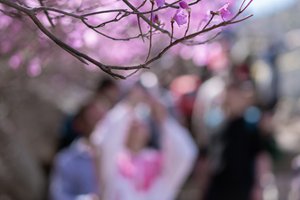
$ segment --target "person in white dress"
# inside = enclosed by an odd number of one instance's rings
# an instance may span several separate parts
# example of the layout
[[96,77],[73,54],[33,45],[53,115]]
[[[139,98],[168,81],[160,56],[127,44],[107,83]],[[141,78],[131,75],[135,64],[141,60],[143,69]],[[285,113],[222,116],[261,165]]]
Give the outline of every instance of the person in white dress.
[[[97,127],[94,131],[92,136],[92,140],[99,149],[101,156],[101,164],[100,168],[101,174],[101,183],[103,190],[101,200],[174,200],[185,180],[191,171],[197,156],[197,148],[188,131],[172,118],[167,113],[162,105],[139,86],[134,86],[127,98],[114,107]],[[160,131],[160,148],[154,149],[147,147],[147,143],[151,135],[148,120],[150,117],[155,120]]]

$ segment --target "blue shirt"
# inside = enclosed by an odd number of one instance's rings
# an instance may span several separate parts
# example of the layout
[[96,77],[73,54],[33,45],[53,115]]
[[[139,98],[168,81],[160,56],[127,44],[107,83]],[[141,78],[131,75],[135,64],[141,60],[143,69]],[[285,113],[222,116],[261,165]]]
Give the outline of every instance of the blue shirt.
[[93,160],[92,154],[89,150],[88,145],[84,143],[84,139],[77,139],[72,143],[70,147],[62,151],[58,154],[56,159],[51,181],[50,190],[51,200],[74,200],[81,195],[92,194],[99,194],[99,187],[97,182],[96,167],[95,163]]

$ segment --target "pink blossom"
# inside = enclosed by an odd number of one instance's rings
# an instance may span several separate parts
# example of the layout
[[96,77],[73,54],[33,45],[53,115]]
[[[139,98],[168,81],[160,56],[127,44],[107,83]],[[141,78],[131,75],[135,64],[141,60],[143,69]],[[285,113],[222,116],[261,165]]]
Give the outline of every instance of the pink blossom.
[[156,24],[160,24],[160,22],[159,18],[157,14],[156,14],[153,16],[152,17],[151,21]]
[[162,7],[165,3],[165,0],[155,0],[158,7]]
[[182,25],[186,24],[187,22],[187,15],[185,11],[186,10],[180,9],[178,9],[175,14],[173,18],[173,19],[179,26]]
[[229,9],[228,8],[230,4],[231,3],[226,3],[225,5],[221,7],[218,11],[219,14],[222,18],[224,20],[228,19],[231,15],[231,13]]
[[189,6],[187,2],[183,0],[183,1],[180,2],[179,5],[182,9],[189,9]]

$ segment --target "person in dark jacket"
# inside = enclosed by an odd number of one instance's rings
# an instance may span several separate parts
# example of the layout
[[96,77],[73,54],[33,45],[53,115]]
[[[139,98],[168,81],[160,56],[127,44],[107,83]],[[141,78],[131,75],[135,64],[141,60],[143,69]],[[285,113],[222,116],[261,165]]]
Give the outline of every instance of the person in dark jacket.
[[249,82],[236,82],[226,85],[223,106],[223,110],[226,121],[221,129],[220,129],[212,136],[210,157],[211,163],[211,177],[207,189],[204,196],[204,200],[255,200],[259,199],[261,190],[257,190],[261,185],[262,166],[267,166],[269,161],[266,157],[268,139],[260,125],[262,114],[258,108],[254,106],[254,90]]

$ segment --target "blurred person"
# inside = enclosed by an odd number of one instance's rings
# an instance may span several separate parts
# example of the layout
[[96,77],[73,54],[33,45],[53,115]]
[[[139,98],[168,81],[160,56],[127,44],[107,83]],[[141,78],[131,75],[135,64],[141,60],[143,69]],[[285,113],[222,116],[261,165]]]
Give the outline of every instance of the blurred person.
[[198,137],[196,137],[198,145],[203,149],[206,149],[209,144],[209,139],[211,135],[221,127],[224,121],[224,116],[222,110],[222,105],[225,87],[225,76],[221,75],[215,75],[208,79],[199,87],[194,105],[192,117],[192,127],[194,134]]
[[[109,108],[109,109],[113,107],[119,99],[120,98],[120,94],[119,87],[115,81],[110,78],[106,77],[105,77],[100,80],[94,93],[93,98],[97,99],[103,104]],[[58,148],[59,150],[69,146],[75,139],[81,135],[81,133],[77,131],[74,127],[74,125],[76,113],[68,116],[64,119],[62,130],[62,133],[60,137],[59,146]]]
[[210,48],[214,50],[208,53],[207,60],[204,66],[201,67],[200,76],[202,82],[197,92],[192,115],[192,126],[193,134],[196,135],[197,143],[201,149],[202,154],[200,154],[204,160],[207,153],[211,135],[213,134],[221,128],[224,122],[224,117],[222,110],[222,105],[226,82],[229,77],[232,65],[232,60],[230,55],[230,51],[232,47],[232,37],[235,37],[231,31],[225,31],[225,35],[217,41],[211,44]]
[[175,102],[176,97],[175,97],[173,93],[169,87],[169,85],[162,84],[162,80],[155,74],[151,72],[145,72],[141,74],[139,82],[141,85],[143,87],[150,93],[155,96],[159,97],[160,102],[162,103],[167,110],[169,114],[177,120],[181,121],[181,117],[177,106]]
[[[152,96],[148,93],[140,85],[135,85],[130,91],[127,97],[110,111],[102,123],[100,123],[93,134],[93,140],[96,145],[100,147],[101,157],[101,173],[104,186],[104,191],[103,200],[174,200],[188,174],[192,168],[197,152],[195,145],[190,137],[188,132],[166,113],[166,109]],[[148,124],[150,118],[154,119],[158,125],[160,136],[160,148],[150,148],[147,144],[151,135],[151,129]]]
[[83,199],[88,200],[95,200],[99,199],[101,186],[100,181],[100,176],[98,171],[99,161],[99,156],[93,145],[90,141],[90,136],[96,124],[101,120],[108,110],[108,107],[104,103],[100,102],[96,99],[93,99],[82,107],[75,117],[74,120],[74,129],[80,133],[79,137],[72,142],[70,146],[60,152],[57,156],[54,163],[54,168],[51,179],[50,188],[50,195],[52,200],[79,200]]
[[262,127],[260,127],[261,117],[261,113],[259,109],[254,106],[255,100],[253,85],[248,81],[234,81],[226,86],[221,110],[220,111],[224,117],[224,122],[221,128],[213,134],[210,145],[212,146],[209,160],[210,160],[211,178],[208,184],[207,190],[204,196],[204,200],[260,200],[263,196],[263,190],[261,189],[263,177],[270,169],[270,162],[266,144],[268,139],[264,136]]
[[95,96],[101,100],[106,102],[109,108],[112,108],[120,99],[120,90],[119,86],[116,81],[111,79],[111,78],[106,77],[106,78],[101,79],[95,92]]
[[177,77],[171,82],[170,86],[170,90],[175,98],[176,100],[175,102],[178,109],[183,119],[183,123],[190,131],[191,129],[191,121],[193,110],[194,103],[196,98],[196,93],[198,88],[200,84],[200,79],[195,75],[182,75]]
[[298,154],[292,161],[292,165],[293,177],[291,182],[290,189],[288,196],[288,200],[300,200],[300,157]]
[[202,196],[207,187],[207,183],[210,177],[210,171],[209,160],[211,144],[211,139],[216,132],[222,129],[223,125],[225,121],[225,117],[222,108],[222,103],[223,103],[225,87],[227,75],[227,69],[222,68],[217,70],[213,69],[209,66],[203,66],[203,73],[200,74],[201,80],[202,82],[198,89],[194,103],[192,114],[191,122],[193,135],[195,136],[198,147],[201,153],[199,156],[197,164],[195,171],[195,179],[198,186],[198,196]]

